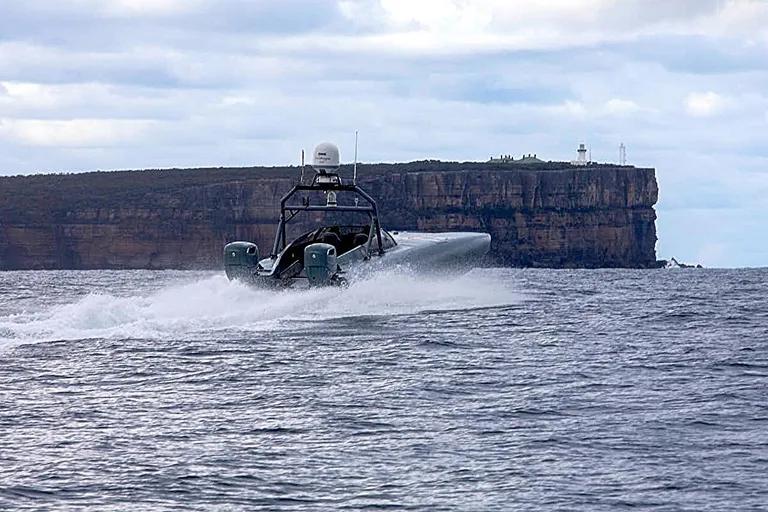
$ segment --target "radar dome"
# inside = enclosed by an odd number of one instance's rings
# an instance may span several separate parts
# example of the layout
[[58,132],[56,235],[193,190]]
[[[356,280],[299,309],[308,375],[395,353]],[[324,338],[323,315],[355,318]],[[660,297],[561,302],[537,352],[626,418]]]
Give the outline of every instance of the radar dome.
[[315,148],[313,156],[313,166],[318,172],[333,171],[339,169],[340,163],[339,150],[337,146],[331,143],[321,143]]

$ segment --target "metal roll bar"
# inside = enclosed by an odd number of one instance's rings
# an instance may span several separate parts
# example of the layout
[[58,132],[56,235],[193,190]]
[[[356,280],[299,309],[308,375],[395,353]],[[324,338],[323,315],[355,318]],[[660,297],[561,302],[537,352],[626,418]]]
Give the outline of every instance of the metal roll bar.
[[[286,225],[299,213],[309,211],[326,211],[363,213],[368,215],[372,233],[377,236],[379,256],[384,254],[377,206],[375,200],[355,183],[348,185],[343,184],[340,177],[335,174],[318,173],[310,185],[297,184],[286,194],[281,198],[279,223],[270,257],[274,259],[286,246]],[[302,191],[343,192],[350,192],[360,197],[367,202],[370,206],[324,205],[310,205],[307,197],[307,203],[300,205],[287,205],[288,201],[297,193]],[[372,238],[370,234],[366,247],[369,253]],[[321,176],[325,178],[318,180]]]

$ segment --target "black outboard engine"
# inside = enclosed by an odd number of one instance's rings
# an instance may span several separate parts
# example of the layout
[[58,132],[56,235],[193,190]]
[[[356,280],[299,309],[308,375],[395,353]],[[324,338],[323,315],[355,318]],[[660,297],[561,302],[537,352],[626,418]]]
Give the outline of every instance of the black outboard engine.
[[257,245],[250,242],[236,241],[226,245],[224,249],[224,264],[226,274],[229,280],[238,280],[249,281],[255,279],[259,260],[259,253]]
[[337,262],[337,254],[336,249],[333,245],[325,243],[315,243],[305,247],[304,254],[304,267],[305,273],[309,281],[310,286],[339,285],[345,285],[346,281],[338,275],[339,269]]

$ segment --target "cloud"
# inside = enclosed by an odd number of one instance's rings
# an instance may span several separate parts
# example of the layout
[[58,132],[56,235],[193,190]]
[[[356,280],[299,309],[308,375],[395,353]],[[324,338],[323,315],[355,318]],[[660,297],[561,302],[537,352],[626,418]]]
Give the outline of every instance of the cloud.
[[155,16],[159,15],[163,16],[176,15],[192,11],[199,7],[202,2],[198,0],[103,0],[95,3],[89,2],[95,10],[99,9],[104,13],[108,15],[121,16]]
[[18,120],[0,119],[0,137],[16,141],[21,144],[34,146],[69,147],[99,147],[132,144],[152,123],[148,121],[127,120],[89,119],[59,120]]
[[[545,159],[572,160],[578,142],[588,142],[596,159],[616,161],[620,142],[627,145],[630,163],[658,167],[662,198],[659,206],[660,254],[693,261],[705,243],[712,243],[712,230],[691,230],[687,215],[706,210],[700,217],[710,222],[725,211],[744,226],[761,211],[768,191],[768,152],[764,135],[768,118],[768,2],[753,0],[552,0],[544,3],[515,0],[183,0],[31,0],[6,3],[0,22],[0,173],[177,166],[279,164],[296,161],[298,151],[324,139],[337,140],[348,157],[354,129],[361,130],[361,159],[393,161],[426,158],[470,160],[501,153],[536,153]],[[725,226],[714,231],[730,248],[725,260],[737,261],[732,253],[766,254],[768,237],[729,238]]]
[[604,109],[607,114],[612,115],[626,115],[638,112],[642,109],[635,101],[619,98],[612,98],[606,102]]
[[492,9],[485,2],[460,2],[448,0],[422,0],[418,3],[407,0],[381,0],[381,6],[392,24],[396,26],[416,26],[430,31],[473,32],[481,31],[489,26],[492,19]]
[[685,100],[685,106],[687,111],[691,116],[698,117],[710,117],[723,111],[729,105],[729,100],[714,92],[710,91],[708,92],[694,92],[689,94]]
[[[722,9],[722,1],[714,0],[626,0],[619,2],[608,0],[551,0],[547,2],[530,2],[523,0],[427,0],[416,2],[405,0],[343,1],[341,11],[353,24],[370,28],[372,18],[380,21],[395,38],[378,36],[366,42],[408,52],[460,52],[467,47],[484,51],[564,48],[634,40],[640,37],[652,37],[658,34],[697,35],[710,36],[714,27],[719,27],[718,33],[728,35],[743,27],[755,25],[754,20],[738,13],[747,10],[759,19],[768,19],[757,0],[735,0],[728,3],[728,9]],[[724,22],[729,27],[728,31],[722,29]]]

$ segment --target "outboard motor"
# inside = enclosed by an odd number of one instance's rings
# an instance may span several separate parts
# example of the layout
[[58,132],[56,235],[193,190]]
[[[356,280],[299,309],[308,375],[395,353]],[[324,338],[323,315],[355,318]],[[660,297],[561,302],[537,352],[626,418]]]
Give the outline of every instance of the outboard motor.
[[226,245],[224,249],[224,265],[226,274],[229,280],[243,280],[248,281],[254,279],[259,260],[259,253],[257,245],[250,242],[236,241]]
[[337,275],[338,269],[336,248],[333,245],[324,243],[315,243],[305,247],[304,254],[304,266],[305,272],[311,286],[318,286],[334,284],[341,284],[342,280]]

